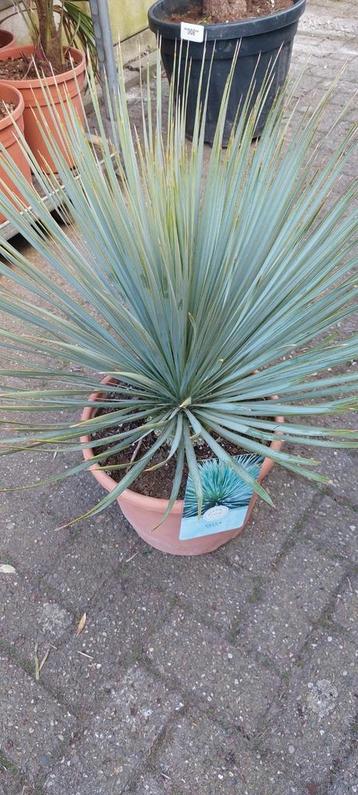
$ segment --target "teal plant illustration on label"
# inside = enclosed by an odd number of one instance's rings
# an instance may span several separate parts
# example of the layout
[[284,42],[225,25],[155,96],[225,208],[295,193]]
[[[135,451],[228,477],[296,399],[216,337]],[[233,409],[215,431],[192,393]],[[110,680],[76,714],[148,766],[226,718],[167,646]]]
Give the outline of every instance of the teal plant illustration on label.
[[[239,528],[243,525],[254,490],[235,472],[229,464],[215,459],[209,459],[200,463],[199,469],[203,492],[203,500],[201,516],[198,516],[198,506],[196,492],[191,476],[188,477],[184,500],[184,507],[179,536],[180,540],[187,540]],[[257,478],[263,461],[263,457],[256,455],[244,454],[236,457],[236,461],[246,469],[250,475]]]

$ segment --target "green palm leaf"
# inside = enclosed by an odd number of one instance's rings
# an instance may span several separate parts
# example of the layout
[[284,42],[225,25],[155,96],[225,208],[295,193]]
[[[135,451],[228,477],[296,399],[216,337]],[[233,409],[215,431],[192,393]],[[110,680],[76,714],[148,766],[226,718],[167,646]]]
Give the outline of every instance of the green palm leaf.
[[97,68],[97,53],[94,29],[92,18],[78,3],[70,0],[63,0],[62,22],[66,36],[67,41],[70,46],[79,46],[90,54],[94,72]]

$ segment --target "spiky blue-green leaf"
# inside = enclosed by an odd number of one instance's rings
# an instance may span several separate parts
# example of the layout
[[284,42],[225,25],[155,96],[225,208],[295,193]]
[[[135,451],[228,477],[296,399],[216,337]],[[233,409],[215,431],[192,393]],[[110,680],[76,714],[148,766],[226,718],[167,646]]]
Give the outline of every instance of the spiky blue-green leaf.
[[[356,266],[357,214],[353,203],[358,187],[353,181],[334,202],[331,194],[342,171],[347,172],[357,137],[353,125],[332,151],[330,131],[326,161],[318,168],[314,143],[322,116],[330,103],[329,93],[303,120],[293,136],[286,136],[284,91],[271,111],[261,138],[252,145],[252,136],[270,78],[252,111],[244,110],[226,151],[221,148],[226,92],[214,146],[204,157],[204,112],[199,101],[193,143],[185,140],[185,107],[175,104],[171,88],[168,115],[162,98],[160,56],[158,51],[156,80],[143,91],[143,131],[132,128],[122,69],[112,109],[112,141],[107,140],[93,79],[89,81],[98,132],[96,143],[88,137],[68,104],[66,128],[53,117],[64,146],[60,150],[54,136],[44,131],[58,174],[44,174],[31,152],[22,144],[42,190],[56,190],[63,220],[73,224],[70,231],[52,216],[34,187],[28,184],[3,152],[1,160],[31,209],[25,213],[17,199],[0,194],[0,210],[39,254],[43,267],[9,242],[1,241],[0,286],[1,410],[9,425],[1,438],[1,454],[9,455],[21,450],[48,455],[56,450],[57,479],[81,472],[91,464],[81,461],[81,434],[94,432],[128,453],[128,465],[115,492],[105,497],[94,510],[101,510],[135,481],[143,469],[174,459],[175,471],[170,506],[177,497],[185,461],[193,481],[199,511],[205,500],[199,474],[200,436],[226,466],[225,441],[259,457],[267,454],[287,469],[315,479],[318,446],[355,447],[358,433],[327,424],[324,418],[357,408],[357,375],[349,363],[357,357],[357,337],[338,338],[334,326],[354,313],[357,300]],[[109,372],[115,385],[101,387],[103,409],[114,391],[114,411],[80,424],[80,410],[91,403],[89,396]],[[262,487],[232,459],[232,471],[265,497]],[[106,455],[95,437],[91,442],[96,462],[105,466]],[[62,459],[68,451],[78,450],[78,464],[66,469]],[[132,460],[133,448],[144,438],[150,441],[149,450]],[[287,446],[279,452],[269,450],[278,433]],[[314,458],[296,451],[301,444],[314,447]],[[320,162],[327,141],[320,136]],[[8,357],[25,363],[14,368]],[[69,167],[65,151],[77,168]]]

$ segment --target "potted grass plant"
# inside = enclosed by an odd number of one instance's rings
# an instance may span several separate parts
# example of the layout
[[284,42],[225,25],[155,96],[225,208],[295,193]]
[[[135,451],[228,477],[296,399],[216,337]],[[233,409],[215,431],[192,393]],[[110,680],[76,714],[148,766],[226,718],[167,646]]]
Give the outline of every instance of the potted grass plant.
[[[29,45],[15,45],[0,51],[0,80],[19,89],[23,96],[25,105],[24,112],[25,136],[27,141],[44,169],[50,171],[55,165],[49,160],[49,153],[41,133],[39,122],[46,122],[55,134],[54,113],[63,120],[63,104],[70,100],[75,111],[81,116],[82,108],[80,94],[85,82],[86,58],[85,49],[88,49],[94,58],[95,48],[94,32],[90,16],[75,3],[67,0],[59,4],[52,0],[19,0],[16,4],[28,27],[33,42]],[[78,42],[82,49],[75,47]]]
[[[182,53],[182,68],[174,80],[176,98],[187,94],[186,130],[188,138],[192,138],[194,129],[197,97],[199,91],[204,101],[207,89],[209,93],[206,114],[205,140],[209,145],[213,142],[222,98],[228,77],[235,60],[235,69],[232,78],[224,132],[222,143],[226,146],[239,111],[249,91],[255,100],[270,69],[270,80],[253,135],[260,136],[269,110],[288,73],[294,40],[300,17],[304,11],[306,0],[157,0],[148,11],[149,26],[160,40],[163,63],[168,77],[172,79],[178,52]],[[190,60],[190,75],[188,81],[184,79],[186,57]]]
[[[72,236],[53,217],[17,169],[16,182],[32,210],[19,217],[7,195],[0,196],[0,208],[45,261],[41,269],[9,242],[1,241],[2,255],[13,267],[0,265],[15,289],[0,286],[1,346],[27,353],[28,365],[1,368],[1,408],[11,421],[9,434],[2,434],[1,454],[47,455],[56,471],[46,480],[47,485],[89,470],[108,492],[83,518],[100,512],[116,500],[136,531],[153,546],[174,554],[200,554],[214,549],[238,533],[247,520],[257,496],[271,502],[262,480],[274,463],[313,480],[326,481],[319,469],[319,447],[356,447],[357,433],[330,424],[328,418],[356,408],[355,372],[343,368],[357,353],[357,339],[348,337],[343,344],[332,335],[332,326],[354,313],[357,288],[352,269],[357,220],[350,207],[357,186],[349,186],[342,197],[331,203],[331,189],[348,162],[355,142],[354,130],[348,132],[319,169],[315,161],[314,140],[327,98],[301,123],[295,135],[286,139],[284,94],[275,99],[260,140],[252,147],[252,138],[264,97],[249,98],[226,150],[221,150],[230,83],[222,103],[208,164],[204,161],[205,114],[198,99],[192,146],[186,145],[185,109],[175,104],[173,86],[169,98],[169,115],[162,106],[160,56],[157,52],[156,104],[152,100],[152,84],[143,99],[149,109],[140,139],[131,124],[122,72],[111,112],[119,149],[107,142],[93,80],[89,82],[99,133],[103,138],[102,161],[74,115],[61,131],[77,165],[77,173],[70,169],[65,156],[47,133],[46,142],[58,174],[41,178],[57,185],[63,215],[76,226]],[[238,511],[236,528],[225,525],[229,511]],[[77,451],[84,459],[68,463],[67,451]],[[311,447],[314,455],[297,453],[297,445]],[[42,175],[37,160],[29,153],[32,168]],[[13,317],[23,324],[23,334],[13,327]],[[8,168],[13,179],[16,169],[9,159]],[[203,520],[208,529],[195,535]]]

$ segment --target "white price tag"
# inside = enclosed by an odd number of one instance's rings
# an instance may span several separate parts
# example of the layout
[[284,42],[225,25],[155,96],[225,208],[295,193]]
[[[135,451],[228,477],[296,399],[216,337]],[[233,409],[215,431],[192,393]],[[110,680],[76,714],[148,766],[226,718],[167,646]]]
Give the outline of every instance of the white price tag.
[[198,43],[202,43],[204,40],[204,26],[185,22],[181,22],[181,39]]

